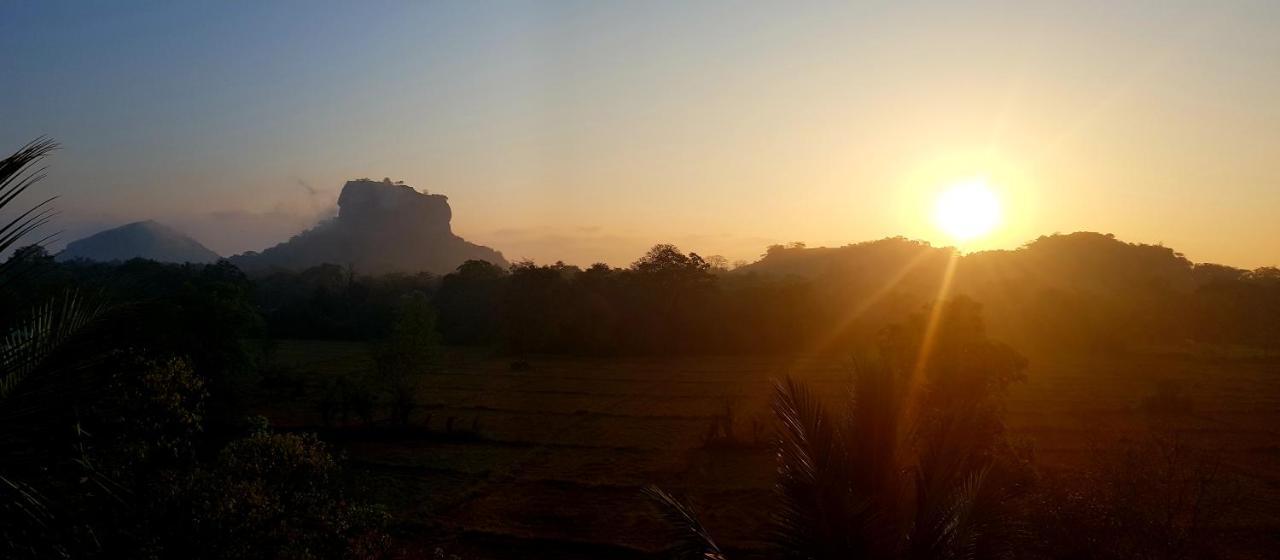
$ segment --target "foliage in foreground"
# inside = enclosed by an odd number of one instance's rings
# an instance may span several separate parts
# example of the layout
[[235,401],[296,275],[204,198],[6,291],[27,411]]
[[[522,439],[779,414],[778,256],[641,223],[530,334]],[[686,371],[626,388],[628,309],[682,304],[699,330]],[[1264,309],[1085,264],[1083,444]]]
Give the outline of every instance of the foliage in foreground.
[[[777,426],[776,502],[771,512],[775,557],[805,559],[986,559],[1009,558],[1128,560],[1132,559],[1220,559],[1230,543],[1225,530],[1252,506],[1234,475],[1214,456],[1192,446],[1179,434],[1164,427],[1157,436],[1095,452],[1096,463],[1082,470],[1045,476],[1035,472],[1028,451],[1011,441],[1004,431],[1002,398],[1007,386],[1022,379],[1026,361],[1011,349],[986,337],[977,305],[960,297],[947,303],[938,314],[924,313],[886,331],[879,360],[858,365],[849,394],[834,410],[806,385],[789,378],[777,382],[772,406]],[[723,560],[728,556],[689,508],[662,490],[649,489],[667,521],[678,530],[671,550],[676,558]]]
[[[778,556],[798,559],[895,558],[929,559],[1010,557],[1018,531],[1009,511],[1009,502],[1023,490],[1024,464],[1004,436],[1000,398],[1006,386],[1020,377],[1026,361],[1006,347],[986,339],[977,305],[959,298],[939,310],[887,332],[881,361],[857,368],[849,397],[834,414],[808,386],[789,378],[777,382],[772,406],[777,425],[777,502],[772,514]],[[689,510],[661,491],[650,492],[667,506],[667,517],[687,529],[679,549],[688,557],[723,558],[723,554]],[[925,317],[933,317],[936,323],[927,326]]]
[[[388,549],[381,513],[345,500],[335,460],[315,437],[258,432],[225,445],[212,459],[205,457],[220,444],[203,433],[213,403],[224,416],[233,410],[235,381],[251,368],[242,342],[256,315],[244,302],[248,284],[239,272],[225,263],[196,268],[135,261],[125,264],[132,285],[113,286],[112,293],[139,295],[107,310],[79,294],[86,278],[111,278],[116,269],[90,266],[74,270],[60,266],[38,244],[18,250],[0,266],[0,328],[5,329],[0,349],[0,556],[8,558],[375,558]],[[43,139],[0,161],[0,211],[43,176],[28,169],[57,146]],[[10,247],[49,221],[51,197],[0,226],[0,252]]]

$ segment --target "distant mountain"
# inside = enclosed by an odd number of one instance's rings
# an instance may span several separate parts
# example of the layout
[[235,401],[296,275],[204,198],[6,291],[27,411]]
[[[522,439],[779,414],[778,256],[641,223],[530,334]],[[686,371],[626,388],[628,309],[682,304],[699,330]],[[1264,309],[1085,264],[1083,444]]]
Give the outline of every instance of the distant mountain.
[[58,257],[61,260],[83,259],[104,262],[128,260],[134,258],[142,258],[163,262],[186,263],[211,263],[220,259],[218,255],[190,237],[174,229],[154,221],[139,221],[103,231],[68,244]]
[[1214,264],[1197,264],[1165,246],[1124,242],[1107,233],[1080,232],[1043,236],[1019,248],[958,255],[954,249],[902,238],[893,238],[832,248],[772,247],[761,260],[734,270],[740,277],[765,276],[800,278],[816,291],[825,305],[847,315],[841,327],[871,334],[881,326],[898,321],[940,297],[969,296],[983,304],[990,329],[1002,339],[1028,347],[1110,349],[1119,341],[1165,341],[1191,335],[1181,331],[1172,336],[1170,327],[1212,329],[1211,325],[1189,324],[1178,302],[1192,301],[1192,296],[1217,293],[1228,301],[1240,295],[1230,290],[1249,289],[1243,279],[1280,277],[1272,268],[1252,272]]
[[251,252],[231,257],[232,262],[245,271],[260,272],[274,269],[299,270],[326,263],[353,266],[359,273],[412,272],[426,271],[441,274],[451,272],[466,260],[483,260],[504,267],[508,264],[500,252],[471,243],[452,233],[450,223],[452,214],[446,196],[422,192],[401,183],[362,179],[346,182],[338,199],[339,212],[337,216],[295,236],[290,240],[259,252]]
[[[1188,292],[1222,274],[1236,274],[1245,272],[1217,265],[1193,263],[1172,249],[1164,246],[1124,242],[1109,234],[1078,232],[1043,236],[1017,249],[976,252],[958,257],[951,275],[952,287],[965,290],[1000,289],[1011,284],[1020,287],[1113,293],[1157,288]],[[772,247],[761,260],[737,269],[738,273],[753,273],[832,280],[840,282],[865,281],[870,284],[888,284],[890,280],[902,276],[918,276],[927,283],[926,289],[939,289],[954,250],[903,238],[890,238],[832,248]]]

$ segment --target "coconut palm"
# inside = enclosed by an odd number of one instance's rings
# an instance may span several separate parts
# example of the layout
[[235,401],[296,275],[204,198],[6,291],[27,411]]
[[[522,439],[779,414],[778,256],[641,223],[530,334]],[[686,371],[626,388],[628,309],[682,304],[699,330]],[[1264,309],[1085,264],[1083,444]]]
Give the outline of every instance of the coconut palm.
[[[772,514],[778,555],[787,559],[979,559],[1007,557],[1012,530],[1003,511],[1003,495],[990,479],[990,457],[973,444],[973,431],[982,429],[983,415],[966,409],[927,415],[911,413],[907,377],[881,364],[855,371],[853,387],[839,414],[833,414],[809,387],[788,377],[775,383],[772,408],[777,421],[777,505]],[[666,493],[649,491],[667,513],[666,519],[684,530],[677,548],[683,558],[725,558],[690,510]]]
[[[0,343],[0,532],[12,555],[36,556],[52,554],[71,555],[74,549],[60,544],[37,550],[29,544],[35,542],[70,542],[64,531],[76,532],[61,522],[64,505],[55,497],[67,490],[51,482],[56,474],[65,474],[66,461],[55,459],[47,451],[55,447],[51,442],[72,442],[71,460],[83,485],[78,491],[112,492],[111,486],[94,472],[90,464],[74,454],[75,442],[82,434],[75,421],[72,394],[85,387],[67,382],[70,378],[83,372],[83,360],[66,352],[67,344],[97,316],[101,309],[73,291],[51,301],[35,302],[25,315],[0,317],[0,328],[6,329]],[[40,138],[0,161],[0,214],[13,208],[21,196],[44,177],[44,168],[35,167],[59,146],[49,139]],[[47,197],[0,223],[0,254],[35,235],[54,215],[52,204],[56,197]],[[0,289],[5,289],[16,276],[30,272],[21,268],[22,259],[11,258],[0,265]],[[36,246],[50,239],[46,236],[35,241]]]

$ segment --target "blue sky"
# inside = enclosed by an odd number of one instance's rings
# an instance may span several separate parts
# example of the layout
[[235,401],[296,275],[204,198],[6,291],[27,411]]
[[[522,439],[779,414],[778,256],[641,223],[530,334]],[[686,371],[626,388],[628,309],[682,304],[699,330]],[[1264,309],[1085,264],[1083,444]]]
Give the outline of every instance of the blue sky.
[[139,218],[166,221],[225,254],[265,247],[325,216],[345,179],[386,176],[451,197],[455,231],[519,258],[624,264],[650,244],[667,240],[704,253],[751,259],[769,243],[796,240],[832,245],[899,234],[947,243],[927,219],[930,198],[947,184],[977,175],[992,177],[1006,203],[1006,226],[985,245],[1008,248],[1053,231],[1099,230],[1133,241],[1165,242],[1196,260],[1250,266],[1280,263],[1280,165],[1280,7],[1264,2],[997,3],[461,2],[16,2],[0,21],[0,145],[12,149],[43,133],[63,143],[44,188],[62,195],[60,225],[70,237]]

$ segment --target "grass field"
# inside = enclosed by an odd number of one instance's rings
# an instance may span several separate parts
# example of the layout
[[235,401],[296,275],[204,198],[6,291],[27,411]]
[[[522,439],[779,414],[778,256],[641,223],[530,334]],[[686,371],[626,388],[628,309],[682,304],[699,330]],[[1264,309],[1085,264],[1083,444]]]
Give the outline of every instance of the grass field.
[[[421,409],[408,430],[335,429],[324,432],[346,454],[353,481],[370,500],[386,505],[398,521],[398,532],[411,547],[430,553],[438,549],[467,558],[644,558],[661,551],[667,534],[640,490],[654,483],[690,501],[720,543],[735,551],[735,558],[754,558],[764,544],[773,460],[765,441],[771,379],[788,373],[834,395],[849,378],[848,362],[839,358],[724,357],[596,359],[532,356],[528,371],[513,371],[510,359],[467,350],[449,350],[440,372],[422,378]],[[1140,439],[1153,431],[1175,430],[1195,446],[1209,450],[1242,479],[1253,507],[1236,529],[1251,550],[1277,545],[1276,503],[1280,503],[1280,361],[1193,357],[1171,354],[1105,359],[1033,358],[1027,381],[1014,386],[1008,398],[1008,423],[1013,435],[1033,442],[1038,467],[1048,472],[1084,465],[1123,438]],[[320,429],[317,400],[332,377],[364,371],[371,366],[366,347],[360,343],[280,341],[272,360],[292,368],[305,384],[288,395],[271,395],[260,407],[278,429]],[[1143,399],[1168,382],[1183,388],[1194,404],[1189,413],[1157,418],[1139,409]],[[706,433],[730,409],[739,445],[706,445]]]

